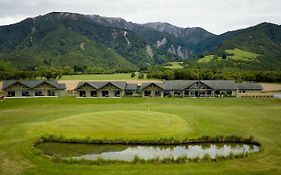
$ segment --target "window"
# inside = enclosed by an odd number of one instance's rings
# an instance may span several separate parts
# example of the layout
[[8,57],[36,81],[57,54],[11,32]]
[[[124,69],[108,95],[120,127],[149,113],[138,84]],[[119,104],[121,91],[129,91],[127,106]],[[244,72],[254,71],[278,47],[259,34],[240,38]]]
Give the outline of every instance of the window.
[[151,91],[144,91],[144,96],[151,96]]
[[107,91],[102,91],[102,96],[104,97],[108,97],[109,96],[109,92]]
[[48,90],[48,96],[55,96],[55,91],[53,90]]
[[79,94],[80,97],[86,97],[86,91],[80,91]]
[[181,91],[174,91],[174,96],[181,96]]
[[161,96],[161,91],[155,91],[155,96]]
[[227,95],[232,95],[232,90],[226,90]]
[[35,90],[35,96],[43,96],[43,94],[41,90]]
[[8,97],[15,97],[15,91],[8,91]]
[[166,97],[170,97],[171,96],[170,91],[164,91],[164,96]]
[[97,97],[97,91],[91,91],[91,97]]
[[120,97],[121,94],[119,90],[114,92],[115,97]]
[[30,92],[26,90],[23,90],[22,92],[22,96],[30,96]]
[[133,90],[128,90],[124,93],[127,95],[133,95]]

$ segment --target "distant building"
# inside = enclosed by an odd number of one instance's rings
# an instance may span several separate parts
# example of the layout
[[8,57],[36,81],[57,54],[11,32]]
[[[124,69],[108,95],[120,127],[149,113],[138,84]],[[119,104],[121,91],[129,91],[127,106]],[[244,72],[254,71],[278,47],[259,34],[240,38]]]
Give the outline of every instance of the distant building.
[[26,81],[28,80],[13,81],[7,80],[9,81],[3,81],[3,85],[4,95],[6,97],[42,97],[61,96],[65,96],[65,91],[66,87],[65,84],[61,84],[56,81]]
[[76,88],[76,97],[121,97],[125,95],[128,96],[156,97],[212,97],[225,96],[240,97],[242,94],[261,93],[262,88],[261,85],[254,83],[236,83],[231,80],[177,80],[173,81],[166,81],[158,82],[142,83],[141,85],[133,84],[129,84],[125,81],[94,82],[80,82]]

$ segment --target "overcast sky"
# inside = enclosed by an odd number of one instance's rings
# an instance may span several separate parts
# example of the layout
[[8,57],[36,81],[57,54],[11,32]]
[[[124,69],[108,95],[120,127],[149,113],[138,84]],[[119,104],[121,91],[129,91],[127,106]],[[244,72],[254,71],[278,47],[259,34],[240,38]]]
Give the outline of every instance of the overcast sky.
[[33,17],[55,11],[72,12],[86,14],[97,14],[102,16],[115,17],[120,17],[126,20],[138,23],[155,22],[167,22],[180,27],[201,27],[215,34],[220,34],[230,30],[233,30],[248,27],[263,22],[270,22],[278,24],[281,24],[281,0],[0,0],[0,25],[5,25],[18,22],[28,17]]

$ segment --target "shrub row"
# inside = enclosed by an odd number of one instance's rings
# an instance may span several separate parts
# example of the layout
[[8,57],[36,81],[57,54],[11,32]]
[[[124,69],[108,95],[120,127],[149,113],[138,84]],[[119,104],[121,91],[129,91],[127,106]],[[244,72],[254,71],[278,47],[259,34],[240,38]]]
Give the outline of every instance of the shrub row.
[[41,143],[44,142],[53,142],[74,143],[99,144],[113,144],[134,145],[176,145],[187,144],[208,143],[238,143],[253,144],[259,146],[260,146],[260,143],[256,141],[252,135],[247,138],[239,137],[241,136],[231,135],[227,136],[219,135],[213,137],[209,136],[203,136],[199,138],[195,139],[190,139],[186,138],[182,139],[178,139],[174,137],[166,138],[162,138],[146,140],[134,139],[106,139],[108,138],[100,139],[93,139],[89,137],[81,138],[67,138],[62,135],[45,135],[47,136],[43,136],[38,140],[37,140],[35,144]]

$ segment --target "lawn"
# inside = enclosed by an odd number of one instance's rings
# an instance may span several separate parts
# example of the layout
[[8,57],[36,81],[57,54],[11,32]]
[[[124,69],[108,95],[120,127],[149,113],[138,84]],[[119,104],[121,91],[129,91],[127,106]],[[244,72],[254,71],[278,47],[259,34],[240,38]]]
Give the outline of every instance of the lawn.
[[[24,99],[6,99],[0,102],[0,174],[42,174],[46,175],[55,174],[63,175],[86,174],[128,174],[132,175],[155,174],[267,174],[281,174],[281,134],[280,130],[281,122],[281,100],[275,99],[242,99],[236,98],[192,99],[170,98],[163,99],[143,98],[103,99],[76,99],[72,97],[62,97],[60,98]],[[133,139],[150,139],[170,137],[180,138],[182,137],[197,138],[203,135],[213,136],[234,134],[240,136],[247,137],[251,135],[262,144],[262,152],[243,159],[228,160],[222,162],[174,164],[121,164],[99,165],[74,165],[61,163],[57,164],[33,153],[32,145],[38,138],[46,134],[63,134],[67,137],[83,137],[116,139],[120,138]]]
[[[131,73],[117,73],[113,74],[96,74],[78,75],[65,75],[59,80],[138,80],[138,76],[132,77],[131,78]],[[146,80],[146,75],[144,75],[144,80]]]

